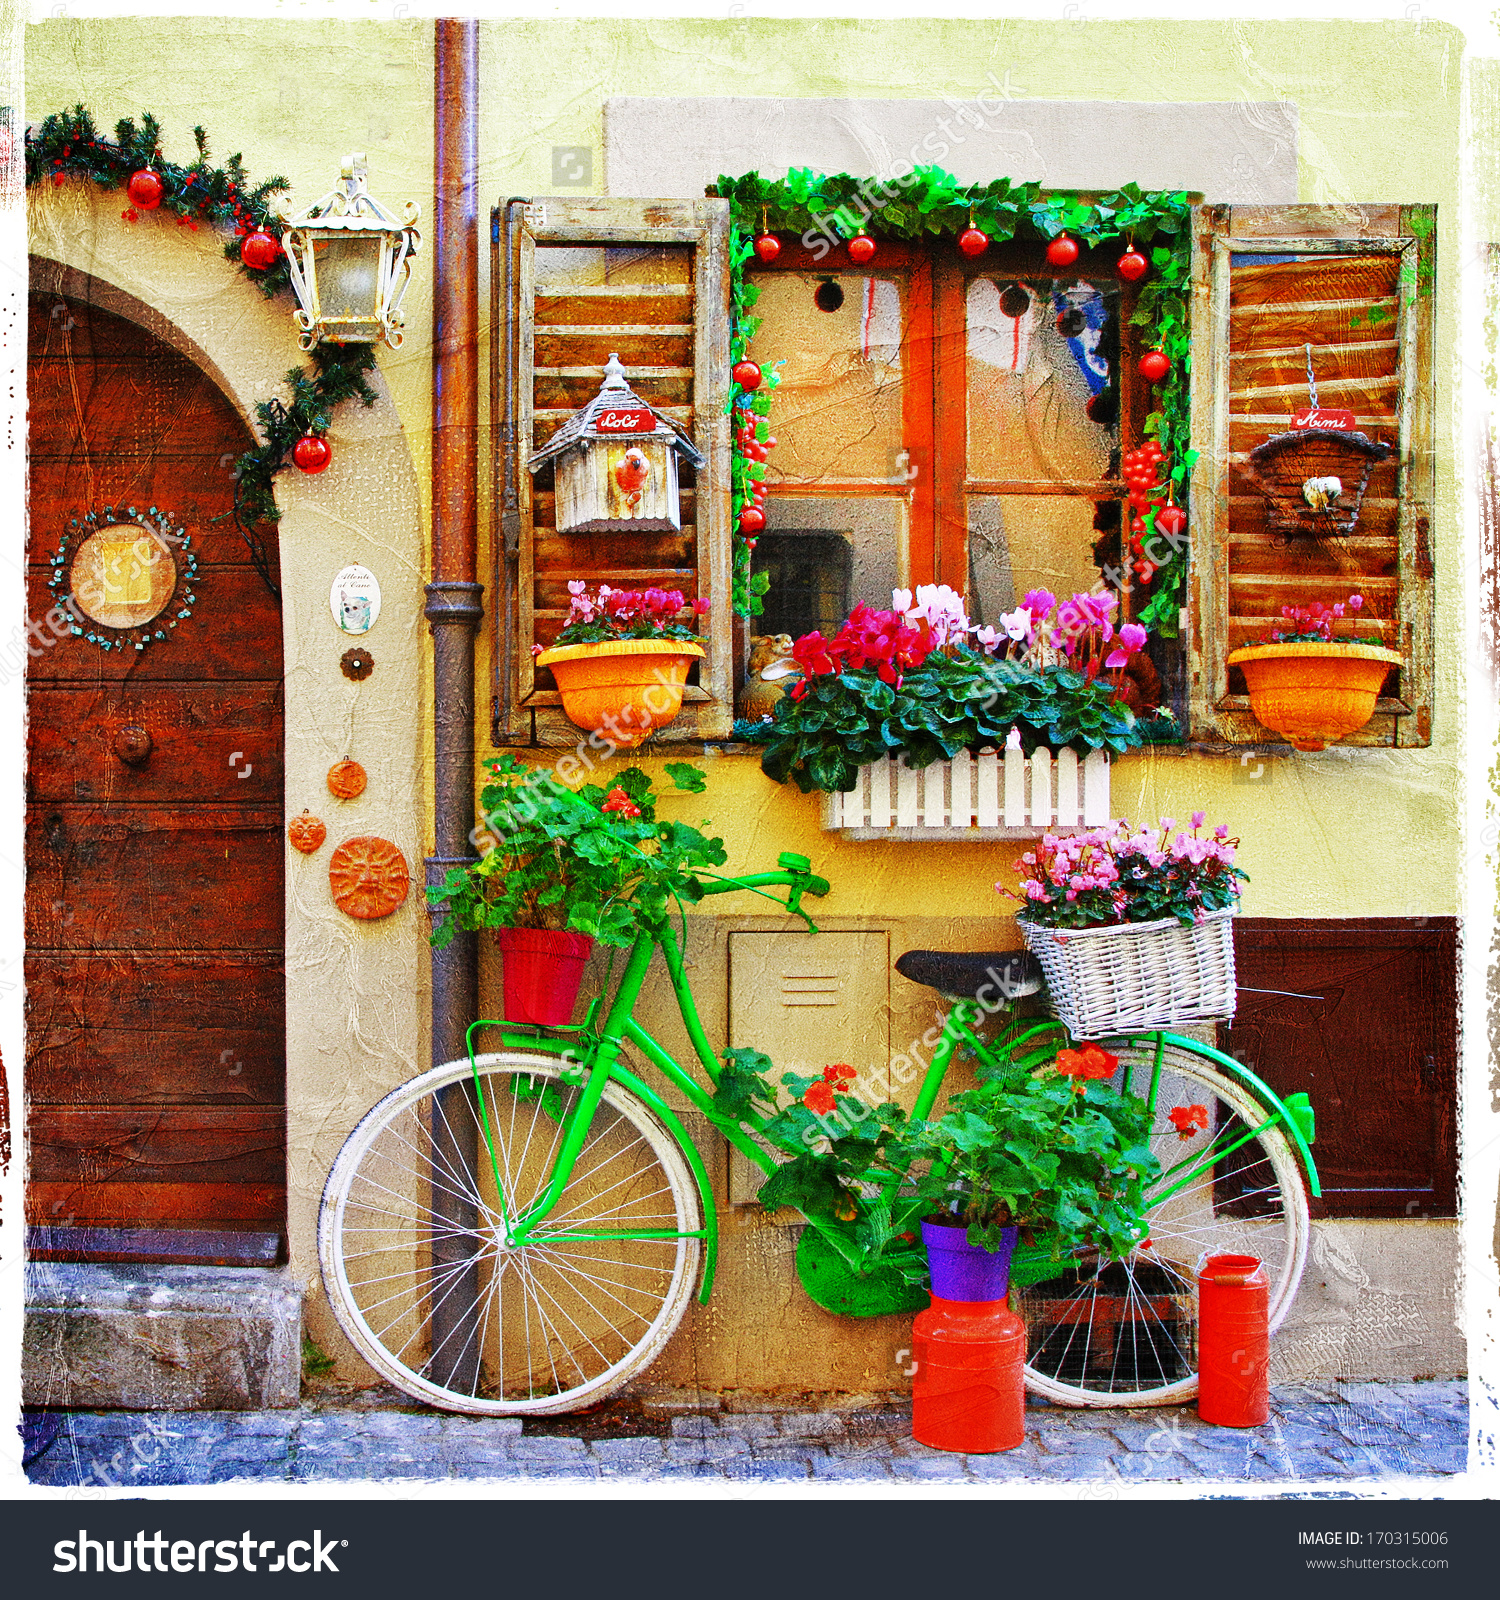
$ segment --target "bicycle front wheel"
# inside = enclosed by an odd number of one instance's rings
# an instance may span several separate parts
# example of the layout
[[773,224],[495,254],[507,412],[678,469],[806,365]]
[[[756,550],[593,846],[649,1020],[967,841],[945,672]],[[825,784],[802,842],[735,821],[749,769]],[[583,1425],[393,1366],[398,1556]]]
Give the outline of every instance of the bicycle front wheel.
[[1300,1171],[1289,1142],[1252,1093],[1220,1072],[1213,1058],[1182,1045],[1163,1045],[1158,1074],[1155,1039],[1106,1042],[1122,1063],[1115,1082],[1147,1100],[1156,1079],[1151,1143],[1163,1173],[1147,1190],[1149,1240],[1122,1262],[1077,1261],[1054,1278],[1014,1290],[1011,1304],[1027,1325],[1029,1358],[1025,1375],[1028,1389],[1063,1405],[1102,1407],[1182,1404],[1198,1392],[1196,1267],[1206,1254],[1251,1254],[1264,1261],[1270,1284],[1270,1328],[1273,1333],[1290,1307],[1303,1271],[1309,1236],[1308,1209]]
[[[685,1313],[701,1257],[698,1197],[691,1172],[677,1143],[638,1098],[613,1082],[606,1087],[567,1186],[532,1243],[510,1246],[506,1228],[544,1194],[581,1090],[563,1081],[555,1058],[512,1051],[479,1056],[473,1072],[467,1059],[437,1067],[393,1091],[367,1113],[343,1146],[325,1185],[319,1228],[320,1263],[332,1310],[346,1335],[375,1370],[411,1396],[441,1408],[475,1414],[551,1414],[598,1402],[657,1357]],[[666,1234],[657,1238],[618,1238],[620,1232]]]

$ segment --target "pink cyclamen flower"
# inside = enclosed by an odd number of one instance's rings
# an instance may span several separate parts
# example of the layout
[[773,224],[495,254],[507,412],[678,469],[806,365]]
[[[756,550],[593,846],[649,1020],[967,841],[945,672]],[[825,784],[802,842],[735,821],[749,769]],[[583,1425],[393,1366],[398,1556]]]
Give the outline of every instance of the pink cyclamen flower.
[[1127,651],[1134,653],[1144,648],[1147,638],[1147,628],[1137,623],[1124,623],[1119,630],[1118,636],[1121,643]]
[[1202,827],[1206,819],[1206,813],[1202,811],[1195,811],[1192,815],[1191,823],[1194,829]]

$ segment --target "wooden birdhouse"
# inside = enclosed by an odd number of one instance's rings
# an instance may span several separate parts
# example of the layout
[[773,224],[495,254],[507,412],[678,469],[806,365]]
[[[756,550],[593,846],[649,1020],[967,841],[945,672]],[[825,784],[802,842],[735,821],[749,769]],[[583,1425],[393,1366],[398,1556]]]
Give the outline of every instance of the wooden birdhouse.
[[704,457],[674,422],[635,395],[628,386],[617,354],[610,354],[599,394],[566,422],[527,463],[533,475],[549,461],[554,462],[556,523],[559,534],[622,532],[673,532],[681,529],[679,502],[679,456],[696,468],[704,465]]

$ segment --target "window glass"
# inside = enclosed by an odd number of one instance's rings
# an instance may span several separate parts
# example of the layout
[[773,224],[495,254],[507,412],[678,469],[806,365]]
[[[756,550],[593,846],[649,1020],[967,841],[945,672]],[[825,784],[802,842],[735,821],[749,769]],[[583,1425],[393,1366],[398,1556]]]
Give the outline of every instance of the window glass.
[[975,277],[969,282],[966,298],[968,425],[968,477],[977,481],[1060,482],[1097,480],[1106,476],[1111,452],[1118,443],[1114,397],[1118,346],[1118,293],[1082,281]]
[[903,482],[901,342],[904,322],[902,285],[890,278],[852,274],[772,273],[756,279],[760,293],[753,312],[763,323],[747,354],[752,361],[779,362],[779,383],[773,394],[772,429],[778,443],[768,465],[768,482]]
[[1102,579],[1093,548],[1102,535],[1094,528],[1095,503],[1081,496],[1007,495],[969,495],[970,620],[994,627],[1000,614],[1014,609],[1026,592],[1041,587],[1060,597],[1096,589]]
[[[805,572],[801,581],[814,583],[830,598],[818,604],[826,610],[836,593],[848,598],[835,627],[855,604],[864,603],[875,609],[889,609],[893,589],[905,586],[906,515],[902,497],[771,497],[767,503],[767,536],[773,536],[764,558],[758,545],[754,570],[772,570],[772,591],[767,595],[765,618],[779,616],[775,566],[796,555],[786,547],[796,538],[810,536],[818,554],[813,558],[828,569],[815,579]],[[772,626],[770,620],[756,624],[760,632],[799,632],[789,621]],[[809,610],[807,600],[787,600],[785,607],[789,618]],[[847,548],[847,555],[826,540],[828,535],[836,535]]]

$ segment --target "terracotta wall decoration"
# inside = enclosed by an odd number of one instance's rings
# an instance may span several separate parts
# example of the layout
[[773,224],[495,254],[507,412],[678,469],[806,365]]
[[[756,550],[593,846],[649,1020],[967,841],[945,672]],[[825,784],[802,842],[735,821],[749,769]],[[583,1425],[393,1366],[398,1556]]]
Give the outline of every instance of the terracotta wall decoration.
[[326,839],[326,827],[320,819],[312,815],[309,809],[304,808],[303,812],[291,821],[288,828],[288,838],[293,847],[303,854],[314,853]]
[[361,920],[375,920],[391,914],[406,901],[409,890],[409,871],[403,855],[393,843],[375,836],[360,836],[348,840],[334,851],[330,861],[329,877],[334,904],[349,916]]
[[341,800],[354,799],[366,789],[367,775],[361,764],[351,760],[343,760],[330,767],[327,777],[327,784],[331,793]]

